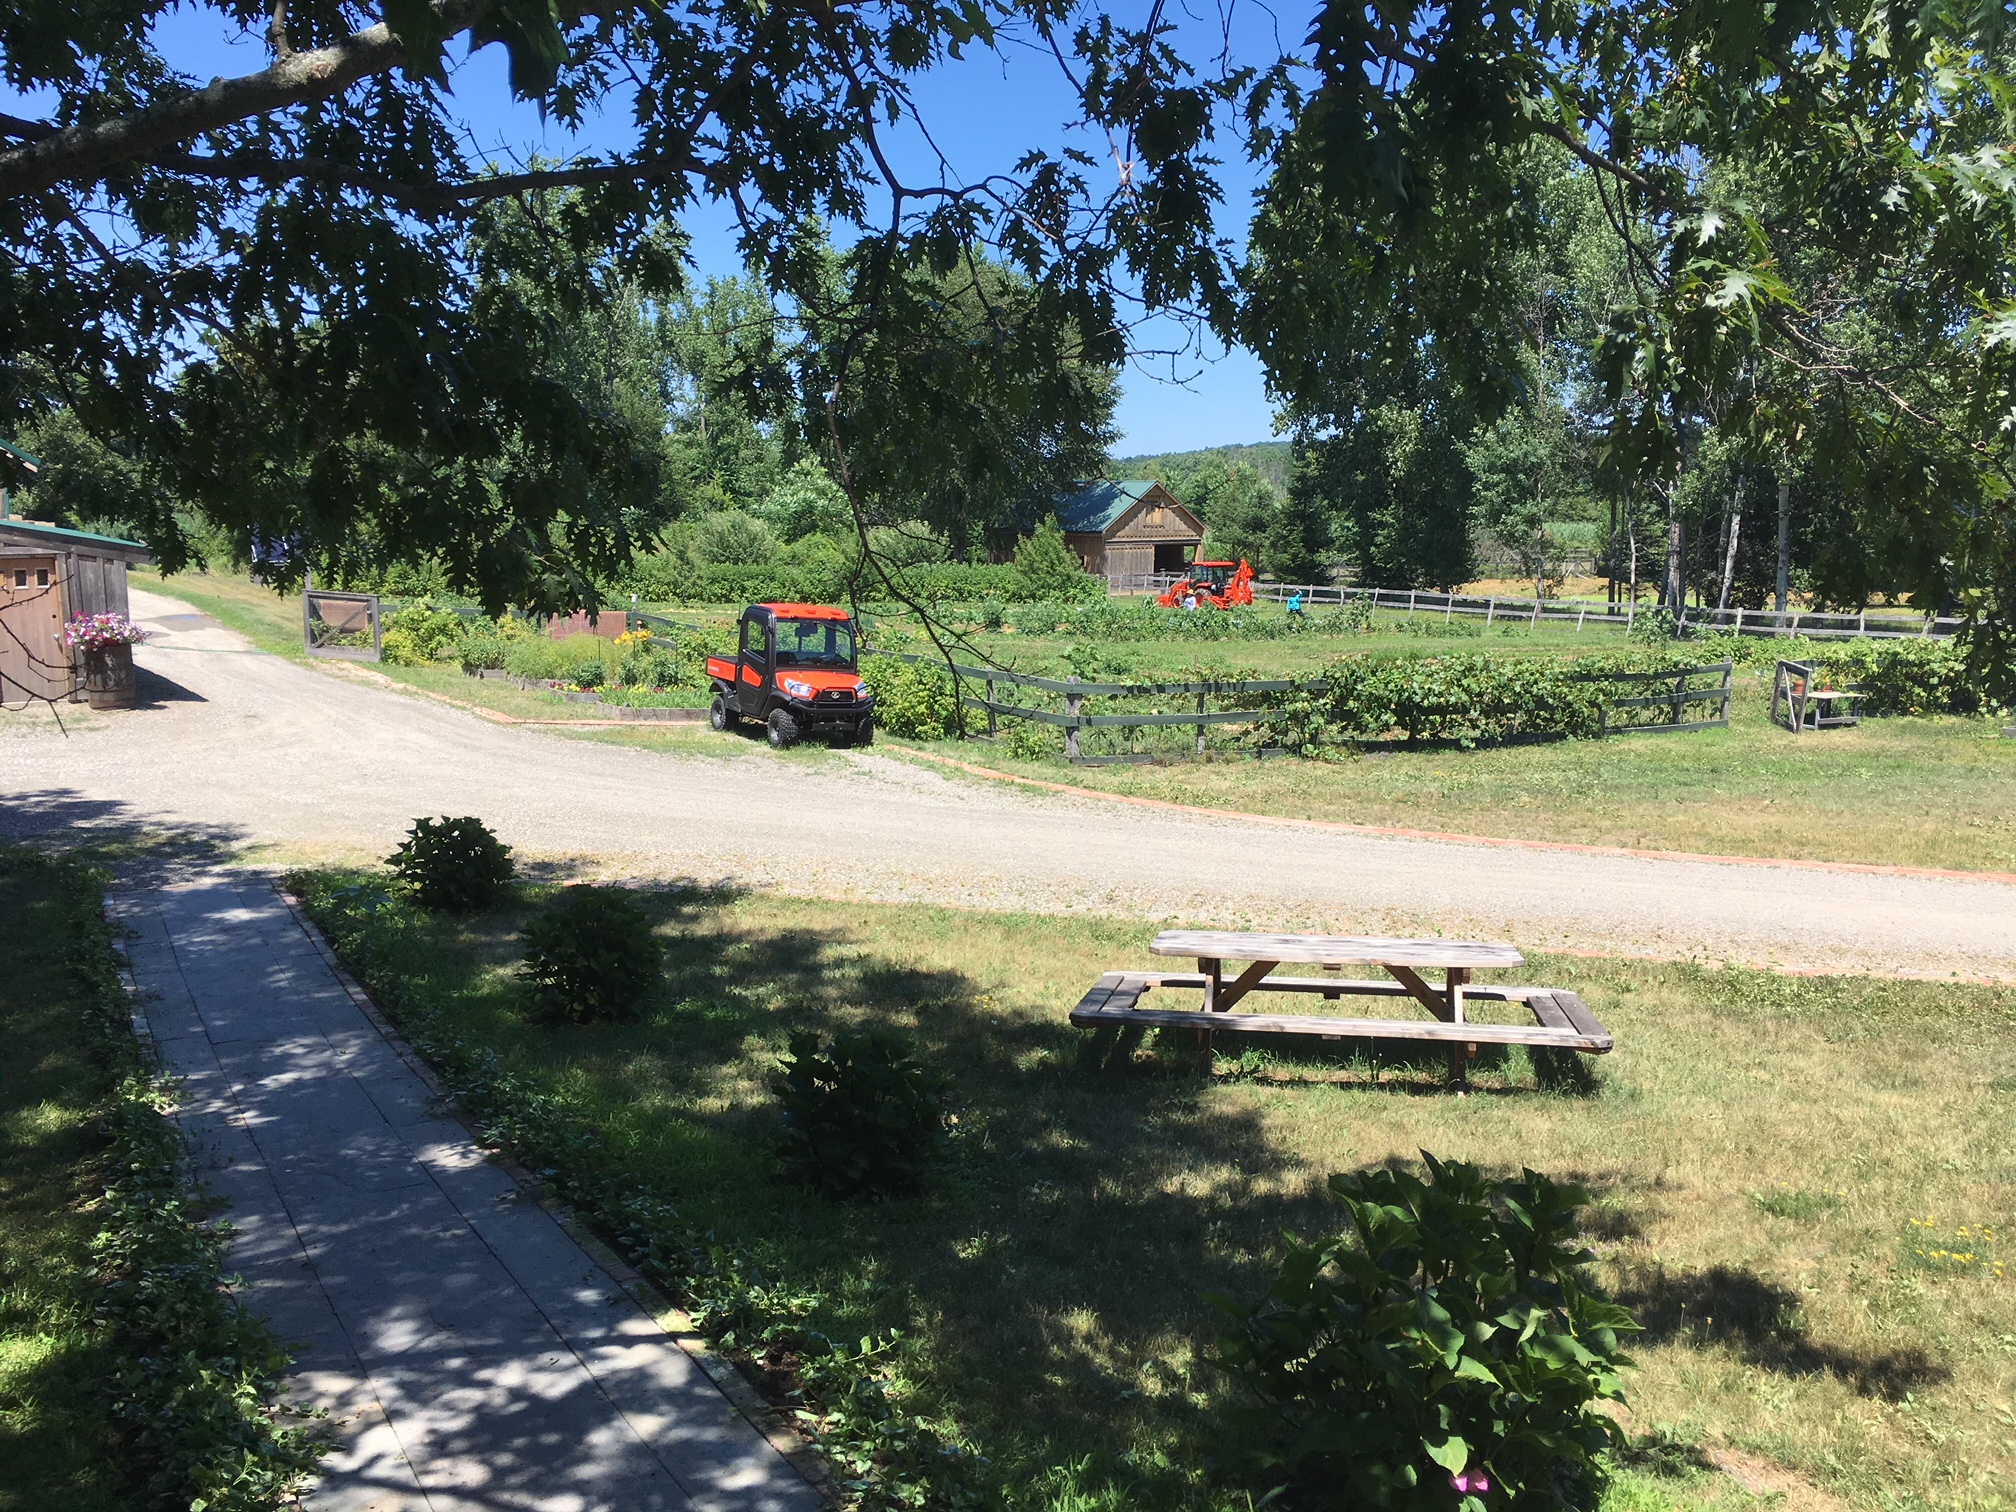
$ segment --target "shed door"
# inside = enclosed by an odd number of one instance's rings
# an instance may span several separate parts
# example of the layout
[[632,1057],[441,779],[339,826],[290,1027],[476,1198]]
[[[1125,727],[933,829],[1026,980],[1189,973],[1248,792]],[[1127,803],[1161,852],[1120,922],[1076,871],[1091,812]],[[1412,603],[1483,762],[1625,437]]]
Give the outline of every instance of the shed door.
[[17,707],[32,698],[67,698],[72,680],[70,656],[59,639],[62,618],[55,557],[0,556],[0,702]]

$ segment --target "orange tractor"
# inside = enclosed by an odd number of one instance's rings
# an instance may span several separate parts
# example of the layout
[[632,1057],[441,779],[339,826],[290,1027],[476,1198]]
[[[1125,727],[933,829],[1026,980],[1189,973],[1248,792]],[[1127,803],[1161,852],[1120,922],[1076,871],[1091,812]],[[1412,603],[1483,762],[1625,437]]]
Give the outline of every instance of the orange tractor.
[[1156,603],[1164,607],[1188,606],[1226,609],[1253,604],[1252,584],[1255,573],[1243,558],[1236,565],[1229,561],[1193,561],[1191,574],[1157,597]]

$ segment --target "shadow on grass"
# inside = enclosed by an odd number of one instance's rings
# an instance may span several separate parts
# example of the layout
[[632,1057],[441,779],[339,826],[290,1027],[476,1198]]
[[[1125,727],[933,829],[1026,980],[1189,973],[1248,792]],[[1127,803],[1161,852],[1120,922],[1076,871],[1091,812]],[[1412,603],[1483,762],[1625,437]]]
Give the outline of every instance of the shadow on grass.
[[1644,1326],[1643,1341],[1725,1346],[1756,1367],[1793,1376],[1829,1375],[1848,1383],[1858,1394],[1892,1401],[1951,1379],[1952,1370],[1919,1349],[1851,1351],[1811,1339],[1800,1321],[1799,1295],[1784,1286],[1737,1267],[1719,1265],[1698,1272],[1676,1273],[1657,1268],[1631,1275],[1616,1297]]

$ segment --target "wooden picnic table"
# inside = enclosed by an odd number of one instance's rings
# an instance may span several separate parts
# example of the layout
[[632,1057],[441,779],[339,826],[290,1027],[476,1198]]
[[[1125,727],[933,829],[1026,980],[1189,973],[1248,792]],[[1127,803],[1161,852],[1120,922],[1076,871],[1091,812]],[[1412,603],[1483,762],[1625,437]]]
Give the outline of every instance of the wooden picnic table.
[[[1476,985],[1474,971],[1522,966],[1525,957],[1505,943],[1353,936],[1177,930],[1160,933],[1149,947],[1154,954],[1195,958],[1197,973],[1107,972],[1070,1014],[1074,1026],[1192,1029],[1206,1048],[1215,1032],[1284,1033],[1338,1040],[1350,1038],[1438,1041],[1450,1044],[1452,1079],[1461,1087],[1468,1060],[1482,1043],[1495,1043],[1602,1053],[1614,1048],[1614,1039],[1572,992],[1556,988]],[[1348,996],[1409,998],[1426,1008],[1435,1019],[1347,1018],[1328,1015],[1231,1012],[1256,991],[1313,994],[1334,1002]],[[1367,965],[1387,972],[1389,980],[1271,976],[1276,967],[1289,962],[1311,963],[1328,970]],[[1467,1002],[1520,1002],[1535,1016],[1533,1025],[1480,1023],[1468,1018]],[[1141,997],[1155,989],[1202,989],[1202,1010],[1141,1008]],[[1226,961],[1246,963],[1236,977],[1226,980]],[[1438,987],[1423,974],[1438,971],[1444,976]]]

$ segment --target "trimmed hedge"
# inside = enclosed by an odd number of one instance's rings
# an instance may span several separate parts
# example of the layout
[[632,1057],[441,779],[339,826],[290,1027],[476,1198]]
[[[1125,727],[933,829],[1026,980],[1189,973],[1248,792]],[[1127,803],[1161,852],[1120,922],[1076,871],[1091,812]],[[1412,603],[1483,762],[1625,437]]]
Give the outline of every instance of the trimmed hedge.
[[1484,655],[1374,657],[1360,654],[1336,659],[1323,672],[1328,686],[1320,693],[1299,689],[1278,695],[1255,733],[1260,744],[1308,752],[1327,745],[1385,739],[1397,733],[1411,746],[1425,741],[1454,743],[1465,748],[1519,736],[1593,737],[1600,734],[1611,691],[1607,683],[1578,680],[1577,672],[1612,669],[1557,661],[1499,659]]

